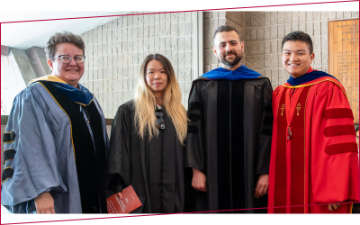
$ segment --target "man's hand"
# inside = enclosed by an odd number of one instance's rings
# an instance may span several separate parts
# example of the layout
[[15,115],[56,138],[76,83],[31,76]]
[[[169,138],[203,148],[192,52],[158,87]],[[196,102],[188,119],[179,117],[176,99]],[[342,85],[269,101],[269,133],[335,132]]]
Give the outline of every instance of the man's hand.
[[207,192],[206,181],[206,175],[200,171],[198,170],[193,168],[192,170],[193,170],[192,187],[196,190],[204,192]]
[[267,174],[262,174],[264,175],[260,175],[260,176],[257,183],[255,190],[255,197],[258,198],[263,196],[267,193],[268,189],[268,187],[269,175]]
[[43,192],[45,193],[41,193],[38,197],[35,198],[35,204],[36,210],[38,214],[55,214],[54,204],[54,200],[50,193],[48,192]]
[[121,201],[123,199],[122,194],[123,193],[119,192],[116,194],[120,197]]
[[330,211],[334,211],[337,210],[340,206],[340,204],[329,204],[328,207],[329,212]]

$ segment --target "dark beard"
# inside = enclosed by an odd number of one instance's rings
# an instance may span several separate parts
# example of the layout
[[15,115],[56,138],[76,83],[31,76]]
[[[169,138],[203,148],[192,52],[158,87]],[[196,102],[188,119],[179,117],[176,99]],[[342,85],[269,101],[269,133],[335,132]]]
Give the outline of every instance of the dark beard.
[[[222,64],[228,67],[232,67],[239,63],[240,62],[242,58],[242,53],[239,57],[235,52],[227,52],[225,56],[220,61]],[[236,58],[235,59],[233,62],[230,62],[225,59],[228,54],[230,54],[230,53],[235,55]]]

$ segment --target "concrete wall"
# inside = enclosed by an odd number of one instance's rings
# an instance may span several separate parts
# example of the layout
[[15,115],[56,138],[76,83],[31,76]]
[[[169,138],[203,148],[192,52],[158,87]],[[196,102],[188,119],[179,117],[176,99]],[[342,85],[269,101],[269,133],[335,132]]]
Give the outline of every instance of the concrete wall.
[[[227,13],[226,11],[226,25],[233,26],[240,34],[240,38],[243,42],[245,38],[245,29],[250,23],[250,18],[247,18],[245,12],[228,11]],[[242,56],[241,63],[246,64],[246,62],[247,54],[245,50],[244,53]]]
[[50,74],[50,70],[47,64],[45,53],[43,48],[36,47],[32,47],[24,51],[19,49],[10,48],[8,55],[1,55],[1,115],[8,115],[11,109],[13,100],[18,93],[23,90],[32,79],[49,74]]
[[26,69],[21,70],[21,65],[25,65],[29,66],[29,69],[32,69],[30,63],[26,61],[20,65],[17,64],[16,55],[26,56],[25,52],[19,54],[15,54],[11,50],[8,56],[1,56],[1,110],[2,114],[8,115],[11,109],[14,97],[21,91],[26,87],[27,83],[26,84],[22,75],[22,71]]
[[119,106],[133,98],[135,89],[137,84],[137,79],[142,62],[148,54],[159,53],[167,57],[171,62],[173,66],[183,94],[183,104],[187,108],[187,99],[191,86],[191,82],[197,75],[197,34],[196,29],[197,13],[192,13],[182,13],[146,15],[123,16],[111,22],[101,26],[82,35],[86,45],[86,65],[85,73],[81,81],[96,97],[99,101],[104,111],[106,118],[113,118]]
[[33,79],[36,78],[36,75],[31,63],[25,51],[18,49],[11,48],[9,56],[13,56],[21,73],[23,79],[26,85]]
[[4,103],[1,99],[1,115],[9,114],[6,112],[6,108]]
[[204,71],[205,73],[209,71],[218,67],[219,65],[218,60],[214,54],[213,51],[213,34],[217,27],[221,26],[226,24],[226,11],[214,11],[210,12],[204,12],[204,45]]
[[44,48],[35,47],[31,47],[25,51],[28,58],[36,75],[36,77],[40,77],[42,76],[49,75],[51,72],[49,66],[48,66],[46,57],[45,53]]

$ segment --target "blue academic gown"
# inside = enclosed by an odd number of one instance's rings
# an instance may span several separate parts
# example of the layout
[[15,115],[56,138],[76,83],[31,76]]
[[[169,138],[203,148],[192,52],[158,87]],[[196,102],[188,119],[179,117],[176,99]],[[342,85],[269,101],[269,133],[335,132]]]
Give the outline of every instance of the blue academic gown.
[[[25,89],[15,97],[6,129],[7,134],[13,134],[14,139],[4,143],[5,151],[13,152],[13,158],[6,159],[2,179],[1,204],[7,208],[10,212],[19,213],[36,213],[34,199],[40,194],[44,192],[50,192],[54,200],[54,205],[56,213],[82,213],[82,211],[74,148],[72,137],[73,138],[70,121],[68,116],[45,87],[40,83],[32,83]],[[100,114],[102,121],[101,121],[106,151],[106,155],[109,148],[108,135],[107,137],[104,115],[96,99],[92,98]],[[81,90],[88,90],[79,84]]]

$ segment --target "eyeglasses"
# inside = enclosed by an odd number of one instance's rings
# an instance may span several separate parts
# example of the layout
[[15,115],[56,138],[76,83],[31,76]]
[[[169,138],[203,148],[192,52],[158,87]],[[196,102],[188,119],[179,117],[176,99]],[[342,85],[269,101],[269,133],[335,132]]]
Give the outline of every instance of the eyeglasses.
[[[71,62],[72,58],[71,56],[67,55],[59,55],[58,57],[63,64],[69,64]],[[74,58],[75,62],[78,64],[82,64],[86,61],[85,60],[86,57],[82,55],[76,55]]]
[[163,113],[162,108],[158,109],[158,107],[155,111],[155,115],[159,118],[156,121],[156,126],[160,129],[165,129],[165,125],[164,120],[162,117],[163,117]]

